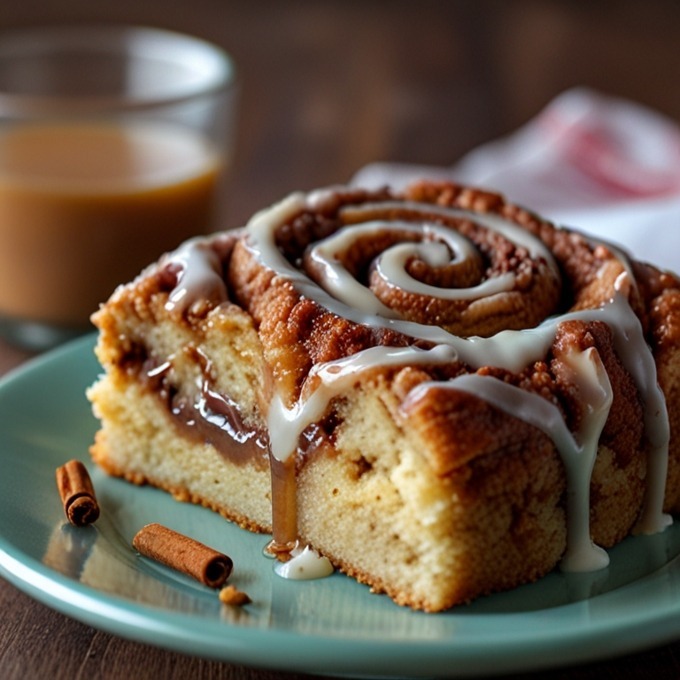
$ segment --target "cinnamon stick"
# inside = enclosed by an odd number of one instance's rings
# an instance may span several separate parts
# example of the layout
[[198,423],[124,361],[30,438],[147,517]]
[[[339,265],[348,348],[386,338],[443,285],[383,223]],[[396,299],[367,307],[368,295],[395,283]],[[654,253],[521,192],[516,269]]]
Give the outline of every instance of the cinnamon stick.
[[93,486],[88,472],[83,463],[77,460],[72,460],[56,469],[56,482],[66,516],[71,524],[81,527],[91,524],[98,519],[100,511]]
[[233,568],[233,563],[231,558],[189,537],[157,523],[152,523],[142,528],[133,539],[133,546],[143,555],[194,578],[205,585],[214,588],[219,588],[225,583]]

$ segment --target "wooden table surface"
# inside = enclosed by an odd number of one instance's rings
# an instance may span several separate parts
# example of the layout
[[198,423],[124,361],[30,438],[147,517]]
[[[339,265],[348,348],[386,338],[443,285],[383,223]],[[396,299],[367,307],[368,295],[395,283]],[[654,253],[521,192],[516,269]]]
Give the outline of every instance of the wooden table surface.
[[[680,4],[675,0],[580,3],[554,0],[502,2],[445,1],[239,0],[117,0],[113,2],[34,0],[10,1],[0,2],[0,29],[44,23],[120,22],[153,25],[195,34],[226,47],[238,64],[242,86],[238,139],[227,211],[229,226],[239,226],[252,212],[293,190],[344,182],[361,166],[376,159],[448,165],[474,146],[517,128],[559,92],[576,85],[585,85],[647,103],[680,123]],[[56,613],[0,579],[0,679],[49,678],[249,678],[296,677],[185,656],[109,635]],[[680,678],[680,641],[629,656],[550,672],[552,678]],[[0,343],[0,374],[18,366],[30,356],[19,349]]]

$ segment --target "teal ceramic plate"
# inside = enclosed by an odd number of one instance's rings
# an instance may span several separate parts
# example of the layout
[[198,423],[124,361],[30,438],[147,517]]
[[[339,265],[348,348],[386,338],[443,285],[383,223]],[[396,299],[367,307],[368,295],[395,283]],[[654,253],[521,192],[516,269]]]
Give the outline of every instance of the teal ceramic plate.
[[[93,338],[84,338],[25,366],[0,381],[0,574],[31,596],[71,617],[121,636],[196,655],[259,667],[324,674],[464,677],[576,663],[629,652],[680,637],[680,530],[677,525],[658,536],[629,538],[611,552],[611,567],[595,574],[566,576],[555,572],[535,584],[479,600],[469,606],[436,615],[409,611],[338,573],[319,581],[293,582],[278,578],[262,552],[268,537],[249,534],[202,508],[174,502],[168,495],[151,488],[136,488],[90,467],[103,514],[95,526],[76,530],[65,523],[54,479],[55,468],[72,457],[86,460],[96,426],[83,392],[99,371],[92,353]],[[214,592],[181,575],[138,556],[129,544],[139,527],[156,520],[230,554],[236,564],[232,582],[250,595],[254,603],[236,611],[221,605]]]

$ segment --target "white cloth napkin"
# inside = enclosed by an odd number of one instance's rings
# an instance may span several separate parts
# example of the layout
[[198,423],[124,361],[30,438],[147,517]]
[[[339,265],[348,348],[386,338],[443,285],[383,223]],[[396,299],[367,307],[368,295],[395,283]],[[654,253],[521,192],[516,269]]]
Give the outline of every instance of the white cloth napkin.
[[607,96],[579,87],[561,94],[533,119],[510,136],[482,145],[451,167],[434,167],[400,164],[374,163],[360,170],[352,180],[353,184],[375,188],[387,184],[398,188],[411,181],[422,178],[448,179],[501,191],[512,202],[522,204],[559,224],[576,228],[622,246],[638,259],[680,272],[680,126],[659,114],[632,102]]

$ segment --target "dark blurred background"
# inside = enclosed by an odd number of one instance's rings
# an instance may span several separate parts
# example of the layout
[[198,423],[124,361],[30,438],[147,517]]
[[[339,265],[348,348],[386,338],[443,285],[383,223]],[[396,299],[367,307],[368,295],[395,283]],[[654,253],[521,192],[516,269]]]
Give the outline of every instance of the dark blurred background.
[[47,23],[136,23],[183,31],[217,43],[231,53],[239,66],[242,90],[239,131],[228,215],[234,225],[291,190],[347,181],[359,167],[374,160],[393,160],[432,164],[451,164],[472,147],[515,129],[539,111],[554,95],[579,84],[636,100],[680,121],[680,2],[673,0],[570,1],[566,0],[418,0],[10,0],[0,2],[0,29]]

